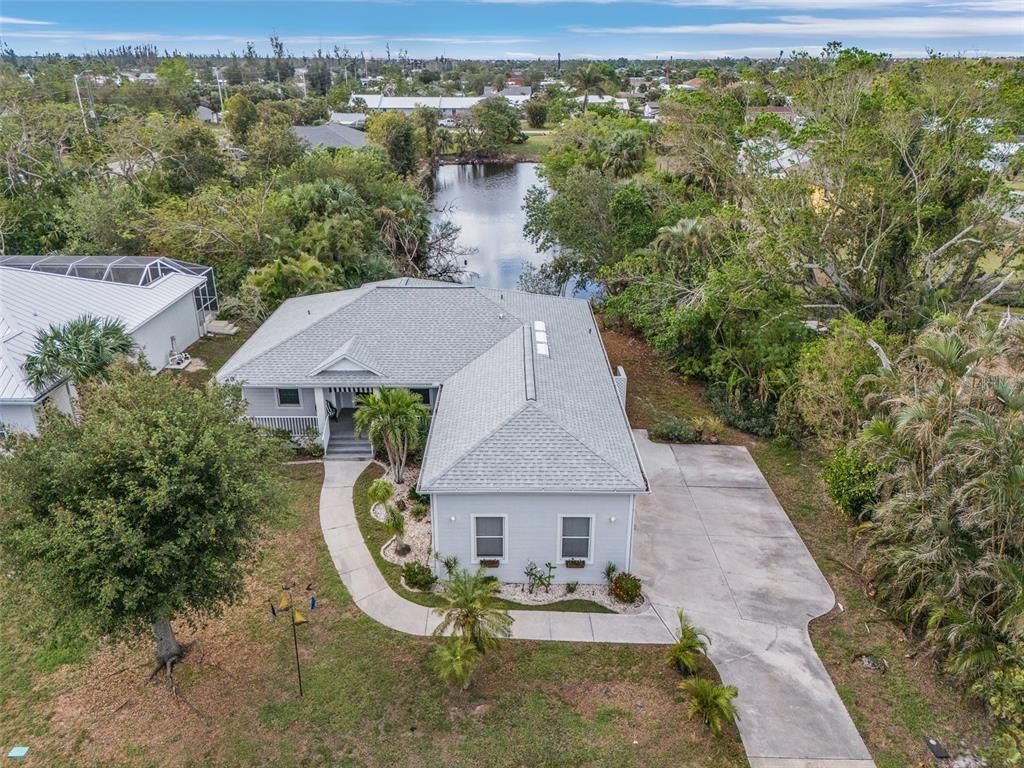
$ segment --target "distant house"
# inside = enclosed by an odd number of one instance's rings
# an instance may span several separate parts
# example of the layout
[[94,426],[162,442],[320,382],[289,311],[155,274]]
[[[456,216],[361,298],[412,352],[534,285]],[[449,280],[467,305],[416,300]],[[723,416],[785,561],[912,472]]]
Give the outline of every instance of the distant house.
[[[627,99],[606,95],[600,95],[592,94],[586,97],[588,106],[596,104],[610,104],[624,111],[629,111],[629,103]],[[585,97],[581,95],[576,97],[576,101],[582,104]]]
[[362,128],[366,122],[367,114],[360,112],[331,112],[329,118],[329,122],[354,128]]
[[137,81],[152,85],[158,83],[158,77],[155,73],[149,72],[143,72],[138,75]]
[[220,114],[208,107],[200,105],[196,110],[195,116],[198,121],[210,124],[215,124],[220,122]]
[[524,96],[528,98],[532,95],[533,89],[529,86],[519,86],[507,85],[499,91],[490,86],[485,86],[483,92],[484,97],[502,96],[507,98],[513,96]]
[[357,99],[365,103],[367,109],[385,111],[400,111],[406,114],[411,114],[417,107],[424,107],[439,110],[443,117],[452,117],[464,115],[474,106],[484,100],[484,96],[391,96],[380,94],[353,94],[350,100],[351,105],[355,103]]
[[648,120],[657,121],[660,116],[660,106],[658,102],[648,102],[644,104],[643,114],[643,118]]
[[0,430],[36,431],[38,409],[49,400],[65,411],[71,410],[71,387],[67,381],[58,381],[38,390],[28,382],[22,365],[34,350],[38,333],[54,325],[60,325],[86,314],[122,322],[151,366],[158,371],[167,365],[170,355],[185,349],[203,335],[219,307],[211,268],[160,257],[24,256],[0,256]]
[[682,83],[680,87],[685,90],[699,90],[705,83],[704,78],[696,77]]
[[332,148],[350,147],[357,148],[365,146],[367,141],[364,133],[347,126],[335,123],[328,123],[317,126],[293,126],[292,129],[296,136],[311,149],[321,146]]
[[804,119],[800,116],[789,106],[782,106],[768,105],[770,106],[748,107],[745,112],[745,120],[748,124],[754,121],[762,114],[772,114],[776,115],[781,119],[796,127],[803,124]]
[[[315,430],[327,447],[327,460],[368,457],[373,449],[355,430],[353,416],[361,396],[387,388],[406,388],[419,395],[432,413],[417,484],[418,493],[430,495],[432,551],[506,581],[520,581],[529,562],[558,564],[557,582],[604,583],[607,563],[629,571],[636,497],[649,491],[624,408],[627,383],[625,371],[611,368],[590,305],[584,300],[400,277],[336,292],[293,298],[283,303],[217,373],[218,380],[241,384],[252,422],[298,435]],[[442,576],[439,559],[429,564]]]

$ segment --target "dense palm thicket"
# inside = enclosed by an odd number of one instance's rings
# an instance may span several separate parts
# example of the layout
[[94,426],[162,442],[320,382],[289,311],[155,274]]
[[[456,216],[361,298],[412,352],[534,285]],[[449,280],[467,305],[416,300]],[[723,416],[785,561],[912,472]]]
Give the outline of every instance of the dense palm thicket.
[[[637,329],[682,373],[704,379],[710,405],[730,424],[765,437],[807,441],[832,454],[824,473],[832,497],[862,528],[865,574],[882,605],[926,639],[945,668],[972,683],[1006,728],[991,757],[995,764],[1020,764],[1024,733],[1024,328],[1020,321],[1023,229],[1012,221],[1023,158],[1000,154],[1024,129],[1024,73],[1019,64],[937,59],[903,62],[831,45],[821,58],[795,57],[779,72],[745,71],[739,81],[709,77],[698,91],[674,91],[661,99],[661,118],[654,127],[633,118],[587,115],[562,124],[543,168],[554,194],[536,190],[529,196],[527,233],[540,245],[560,247],[555,259],[523,279],[534,289],[555,289],[575,280],[603,285],[605,318]],[[790,110],[748,110],[758,90],[788,97]]]

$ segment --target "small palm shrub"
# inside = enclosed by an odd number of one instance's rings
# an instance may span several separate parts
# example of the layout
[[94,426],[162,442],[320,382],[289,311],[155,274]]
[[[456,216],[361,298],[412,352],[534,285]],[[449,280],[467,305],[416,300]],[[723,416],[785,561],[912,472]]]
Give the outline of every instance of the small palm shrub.
[[434,611],[443,618],[434,631],[434,635],[441,636],[448,632],[468,639],[481,654],[498,648],[501,639],[510,637],[513,620],[507,611],[496,606],[496,595],[500,588],[500,584],[495,577],[488,577],[480,570],[473,572],[458,569],[451,576],[450,580],[444,583],[441,591],[442,605]]
[[430,591],[438,579],[427,565],[416,562],[405,563],[402,573],[403,578],[407,586],[413,589],[421,591]]
[[442,644],[435,647],[431,660],[431,665],[442,681],[446,683],[458,683],[464,691],[470,686],[472,675],[482,658],[482,654],[470,639],[462,636],[454,635]]
[[683,611],[679,609],[678,614],[679,627],[679,637],[668,653],[668,661],[682,673],[686,675],[693,675],[699,670],[700,656],[705,655],[709,641],[705,633],[688,622]]
[[421,520],[427,516],[429,512],[429,507],[421,503],[417,503],[412,506],[410,513],[413,518],[417,520]]
[[367,491],[367,500],[369,501],[371,510],[375,509],[378,505],[385,504],[391,500],[394,494],[394,485],[383,476],[374,480],[370,485]]
[[734,723],[738,718],[733,702],[738,692],[734,686],[720,685],[708,679],[696,677],[685,680],[678,687],[690,696],[688,711],[690,719],[699,718],[712,732],[716,736],[720,736],[724,725]]
[[405,518],[401,511],[393,505],[388,504],[386,507],[386,513],[384,524],[387,533],[395,538],[395,549],[398,554],[404,554],[410,550],[404,543],[403,538],[405,531]]
[[640,579],[633,575],[627,572],[620,572],[611,579],[610,591],[613,597],[620,602],[627,604],[634,604],[640,600],[642,595],[642,585]]
[[700,436],[692,424],[687,420],[672,416],[658,422],[650,433],[652,439],[662,442],[685,443],[694,443],[700,441]]

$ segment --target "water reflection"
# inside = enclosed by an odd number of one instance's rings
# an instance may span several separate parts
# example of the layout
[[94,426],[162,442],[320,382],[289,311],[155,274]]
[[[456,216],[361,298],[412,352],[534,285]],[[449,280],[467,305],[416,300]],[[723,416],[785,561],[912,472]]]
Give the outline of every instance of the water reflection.
[[477,249],[468,259],[467,269],[472,273],[466,282],[496,288],[515,288],[524,264],[531,262],[539,266],[551,257],[551,252],[538,252],[524,236],[522,231],[526,218],[522,205],[527,191],[532,185],[545,184],[538,176],[536,163],[445,165],[438,169],[434,179],[434,206],[461,228],[460,245]]

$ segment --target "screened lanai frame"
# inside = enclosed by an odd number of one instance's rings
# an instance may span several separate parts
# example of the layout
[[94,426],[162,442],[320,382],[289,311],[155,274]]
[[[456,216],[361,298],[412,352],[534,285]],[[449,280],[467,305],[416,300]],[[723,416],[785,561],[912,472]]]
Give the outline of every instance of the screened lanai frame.
[[53,255],[20,255],[0,256],[0,266],[121,284],[145,286],[169,274],[186,274],[205,278],[205,284],[195,289],[196,310],[208,314],[216,313],[219,308],[214,274],[212,268],[165,257],[127,256],[81,256],[57,254]]

